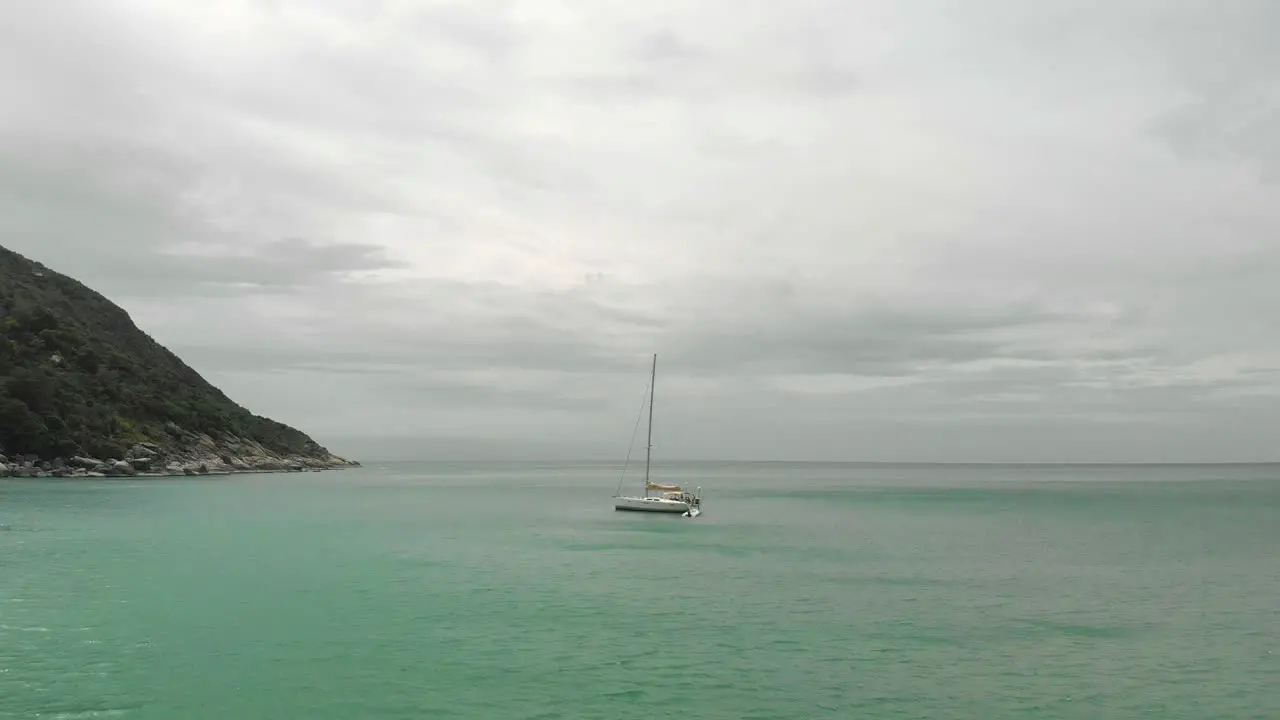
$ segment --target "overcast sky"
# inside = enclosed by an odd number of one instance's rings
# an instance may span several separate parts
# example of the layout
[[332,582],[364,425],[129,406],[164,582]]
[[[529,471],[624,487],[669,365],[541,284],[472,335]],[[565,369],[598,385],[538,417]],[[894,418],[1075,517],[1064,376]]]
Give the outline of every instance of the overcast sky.
[[0,243],[77,278],[120,302],[143,328],[248,408],[299,427],[338,453],[359,458],[550,456],[619,459],[627,452],[653,352],[659,353],[655,455],[672,458],[977,461],[1198,461],[1275,459],[1280,416],[1280,3],[1269,0],[950,0],[424,1],[326,0],[286,1],[61,0],[0,5]]

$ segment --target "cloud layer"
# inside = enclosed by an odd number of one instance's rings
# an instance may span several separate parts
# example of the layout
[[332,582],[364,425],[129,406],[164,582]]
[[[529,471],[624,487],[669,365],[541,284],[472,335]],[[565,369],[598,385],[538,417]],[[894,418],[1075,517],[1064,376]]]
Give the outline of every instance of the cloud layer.
[[652,351],[660,354],[658,445],[666,456],[870,460],[1251,460],[1275,456],[1266,430],[1280,423],[1280,239],[1280,54],[1268,31],[1280,24],[1274,2],[937,2],[933,3],[729,0],[683,3],[239,1],[200,5],[139,0],[20,4],[0,11],[0,242],[117,298],[145,328],[238,400],[355,455],[530,454],[610,458],[624,454]]

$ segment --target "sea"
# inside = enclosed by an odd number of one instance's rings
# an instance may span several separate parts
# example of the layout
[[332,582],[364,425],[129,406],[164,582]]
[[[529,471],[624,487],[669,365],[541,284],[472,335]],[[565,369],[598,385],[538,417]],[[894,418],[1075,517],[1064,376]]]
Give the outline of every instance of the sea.
[[745,720],[834,718],[1077,719],[1280,719],[1280,466],[978,466],[787,463],[669,463],[656,466],[656,479],[703,488],[705,513],[695,519],[614,512],[614,489],[639,490],[642,479],[605,463],[383,463],[337,472],[163,479],[0,481],[0,719],[329,720],[455,718],[508,720],[696,718]]

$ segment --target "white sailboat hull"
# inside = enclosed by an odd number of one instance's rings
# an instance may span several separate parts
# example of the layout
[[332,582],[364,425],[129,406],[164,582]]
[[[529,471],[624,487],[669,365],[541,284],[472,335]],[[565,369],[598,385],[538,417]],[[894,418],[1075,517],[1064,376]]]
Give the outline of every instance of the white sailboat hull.
[[629,497],[624,496],[614,498],[616,511],[628,511],[683,514],[690,510],[690,503],[683,501],[657,497]]

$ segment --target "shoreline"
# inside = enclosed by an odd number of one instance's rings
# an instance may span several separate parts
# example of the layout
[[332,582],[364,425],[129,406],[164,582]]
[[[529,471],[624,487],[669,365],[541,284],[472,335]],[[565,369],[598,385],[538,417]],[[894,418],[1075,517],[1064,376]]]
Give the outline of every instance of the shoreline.
[[0,480],[73,479],[111,480],[132,479],[190,478],[259,474],[295,474],[337,471],[364,467],[357,462],[350,461],[339,465],[263,468],[223,469],[200,470],[186,468],[164,472],[148,471],[123,472],[119,471],[101,471],[69,467],[44,469],[37,466],[16,466],[0,463]]
[[0,466],[0,481],[13,480],[129,480],[137,479],[199,478],[222,477],[255,474],[298,474],[348,470],[363,467],[357,464],[342,466],[306,468],[298,469],[263,469],[221,470],[191,473],[179,472],[138,472],[131,474],[111,474],[89,471],[65,473],[58,473],[40,470],[33,473],[13,474],[5,474],[4,468]]
[[190,443],[163,446],[148,442],[137,443],[125,453],[122,459],[79,456],[44,459],[28,454],[0,455],[0,478],[32,479],[53,478],[109,478],[192,477],[256,473],[312,472],[360,467],[361,463],[339,457],[317,446],[316,451],[305,454],[280,453],[270,450],[255,442],[231,436],[215,440],[207,434],[195,434]]

